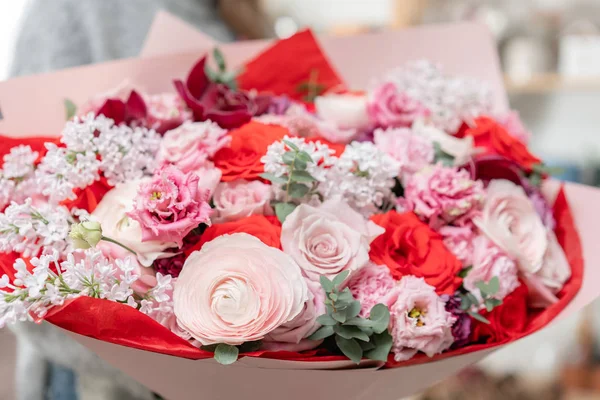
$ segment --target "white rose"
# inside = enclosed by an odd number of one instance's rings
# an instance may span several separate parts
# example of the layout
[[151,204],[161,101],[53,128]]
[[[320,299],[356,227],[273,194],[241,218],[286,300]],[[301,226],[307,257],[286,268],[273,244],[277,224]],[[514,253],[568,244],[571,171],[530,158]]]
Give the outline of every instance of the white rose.
[[328,94],[323,96],[318,96],[315,100],[315,106],[317,115],[324,120],[334,123],[339,129],[354,129],[358,130],[363,129],[369,126],[369,118],[367,112],[367,97],[363,95],[347,94]]

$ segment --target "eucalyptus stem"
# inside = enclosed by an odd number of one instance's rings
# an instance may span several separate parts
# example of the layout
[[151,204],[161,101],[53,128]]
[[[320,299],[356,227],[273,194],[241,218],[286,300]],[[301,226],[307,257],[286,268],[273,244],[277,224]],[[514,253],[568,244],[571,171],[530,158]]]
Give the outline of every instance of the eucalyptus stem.
[[115,244],[119,246],[137,256],[137,254],[135,251],[119,242],[111,238],[104,236],[102,236],[101,239],[107,242]]

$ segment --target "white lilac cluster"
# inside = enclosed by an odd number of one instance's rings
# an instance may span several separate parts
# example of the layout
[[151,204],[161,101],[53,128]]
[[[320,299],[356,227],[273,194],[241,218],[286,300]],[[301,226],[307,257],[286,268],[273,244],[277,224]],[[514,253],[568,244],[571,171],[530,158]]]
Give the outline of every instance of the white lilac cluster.
[[47,203],[43,203],[38,206],[33,205],[30,197],[21,204],[13,202],[0,215],[0,251],[5,252],[17,251],[25,257],[35,256],[41,253],[47,253],[53,250],[63,254],[71,249],[67,239],[71,224],[74,222],[74,218],[69,210],[63,206],[53,206]]
[[160,137],[155,131],[140,127],[132,128],[122,125],[116,126],[112,120],[102,116],[95,117],[91,114],[80,118],[78,117],[67,123],[62,133],[61,143],[65,146],[58,146],[54,144],[46,144],[48,151],[36,171],[36,183],[41,189],[42,194],[48,196],[50,203],[57,203],[67,199],[75,199],[74,189],[84,188],[99,179],[101,171],[111,185],[141,178],[144,174],[151,174],[155,165],[155,156],[160,144]]
[[319,182],[323,182],[326,178],[328,169],[336,162],[335,152],[326,145],[318,141],[312,142],[307,142],[304,138],[287,136],[282,140],[269,145],[266,155],[262,157],[261,161],[264,165],[265,172],[272,174],[277,177],[281,177],[289,173],[290,166],[284,161],[284,154],[289,152],[291,149],[285,142],[293,143],[301,152],[305,152],[311,157],[312,161],[307,164],[306,171]]
[[21,202],[35,193],[36,187],[32,179],[34,171],[34,162],[39,158],[39,153],[32,150],[30,146],[20,145],[12,148],[10,152],[3,157],[4,164],[0,173],[0,208],[4,208],[12,201]]
[[[42,318],[50,308],[64,304],[65,300],[82,296],[105,299],[126,304],[148,314],[155,313],[160,309],[162,303],[170,304],[172,297],[168,294],[172,289],[170,276],[157,275],[158,286],[142,297],[133,291],[132,286],[138,279],[136,272],[137,263],[133,257],[128,257],[112,262],[97,249],[89,249],[84,252],[70,253],[65,261],[60,262],[59,253],[55,252],[31,259],[33,269],[30,273],[23,259],[17,259],[14,265],[15,279],[11,285],[7,275],[0,277],[0,327],[18,321],[30,320],[34,316]],[[139,304],[136,296],[143,298]]]
[[394,178],[398,175],[400,164],[387,154],[377,148],[372,142],[353,142],[346,147],[344,152],[336,162],[334,166],[328,170],[325,181],[319,185],[319,191],[326,198],[340,194],[347,202],[351,206],[366,216],[371,215],[391,197],[391,191],[395,184]]
[[405,64],[401,67],[391,71],[384,77],[384,81],[393,82],[398,89],[421,103],[431,111],[430,118],[436,127],[450,133],[456,132],[462,123],[482,114],[489,114],[493,112],[492,92],[490,87],[484,83],[476,79],[458,76],[451,76],[445,75],[439,65],[423,60]]

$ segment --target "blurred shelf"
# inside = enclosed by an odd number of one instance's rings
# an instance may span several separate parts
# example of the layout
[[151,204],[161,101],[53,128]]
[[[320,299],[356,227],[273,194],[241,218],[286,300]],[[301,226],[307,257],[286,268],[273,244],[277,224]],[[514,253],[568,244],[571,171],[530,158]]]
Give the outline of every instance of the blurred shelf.
[[573,78],[566,78],[554,73],[537,75],[527,80],[515,80],[505,75],[505,84],[508,92],[512,94],[527,93],[544,93],[558,91],[600,91],[600,75],[597,77]]

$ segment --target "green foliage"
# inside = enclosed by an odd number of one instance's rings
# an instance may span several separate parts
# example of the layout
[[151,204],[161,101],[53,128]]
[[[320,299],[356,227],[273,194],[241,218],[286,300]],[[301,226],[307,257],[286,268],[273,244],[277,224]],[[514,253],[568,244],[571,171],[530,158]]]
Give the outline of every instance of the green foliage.
[[318,79],[319,71],[316,69],[312,69],[310,73],[309,79],[300,83],[296,86],[296,91],[299,93],[304,94],[303,99],[307,102],[314,102],[315,98],[324,92],[326,88],[323,84],[318,83]]
[[77,110],[77,106],[69,99],[64,99],[65,115],[67,121],[72,119],[76,114]]
[[446,166],[450,166],[454,165],[454,157],[443,151],[440,144],[438,142],[434,142],[433,145],[435,153],[434,160],[435,163],[440,162],[444,165]]
[[274,204],[275,212],[278,219],[283,223],[287,217],[287,216],[293,212],[296,207],[296,204],[285,202],[281,202],[283,203],[278,203]]
[[211,68],[207,63],[205,69],[205,73],[209,80],[215,83],[223,84],[229,87],[233,90],[237,90],[238,86],[237,77],[241,74],[242,70],[228,71],[224,57],[222,53],[218,47],[213,50],[213,57],[215,61],[217,68],[216,70]]
[[460,295],[461,301],[461,309],[467,312],[470,316],[479,321],[487,324],[491,323],[474,309],[478,311],[483,304],[488,312],[490,312],[496,307],[502,304],[502,300],[494,298],[500,288],[499,278],[496,275],[487,282],[481,281],[476,283],[475,285],[480,292],[482,300],[481,303],[471,292],[465,292]]
[[235,346],[230,345],[221,343],[216,346],[214,353],[214,359],[218,362],[223,365],[229,365],[237,361],[239,353],[239,349]]
[[390,316],[388,308],[382,304],[377,304],[371,309],[369,318],[360,317],[361,305],[352,295],[349,288],[340,289],[349,274],[345,271],[331,280],[324,276],[320,276],[320,282],[326,294],[325,304],[328,312],[318,317],[317,322],[322,325],[309,339],[314,340],[326,339],[333,336],[336,348],[352,361],[358,364],[363,357],[375,360],[386,361],[392,346],[392,338],[388,331]]

